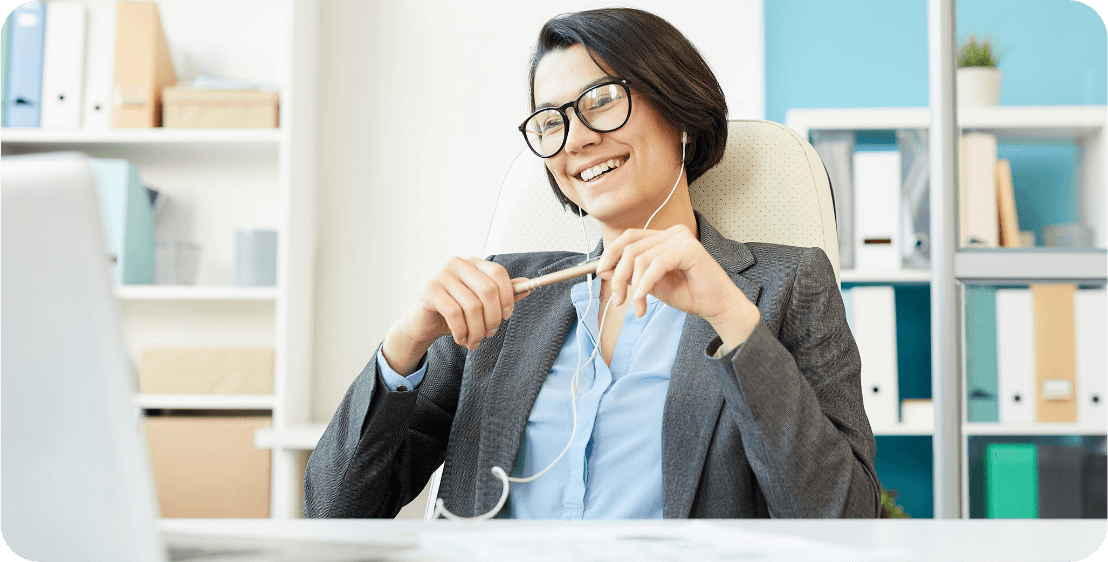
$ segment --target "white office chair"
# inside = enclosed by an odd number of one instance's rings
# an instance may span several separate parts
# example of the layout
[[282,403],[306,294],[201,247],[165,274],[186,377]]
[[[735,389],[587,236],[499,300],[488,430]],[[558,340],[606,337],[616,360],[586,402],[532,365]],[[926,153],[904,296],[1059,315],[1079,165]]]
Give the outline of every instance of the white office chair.
[[[807,140],[779,123],[754,120],[733,120],[729,122],[727,145],[722,161],[689,186],[693,205],[726,238],[742,242],[753,241],[822,248],[830,260],[839,282],[839,256],[833,198],[826,170],[815,150]],[[482,255],[521,252],[558,250],[581,251],[585,245],[579,217],[562,209],[549,185],[542,160],[524,148],[512,163],[502,184]],[[425,518],[432,516],[442,470],[441,466],[432,477]],[[590,249],[600,238],[599,225],[590,217],[585,217]]]

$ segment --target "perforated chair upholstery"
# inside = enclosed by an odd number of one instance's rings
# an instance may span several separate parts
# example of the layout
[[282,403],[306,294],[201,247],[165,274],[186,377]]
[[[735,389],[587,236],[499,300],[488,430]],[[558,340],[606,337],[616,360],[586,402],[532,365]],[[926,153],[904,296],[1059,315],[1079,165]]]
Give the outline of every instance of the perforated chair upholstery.
[[[690,185],[692,204],[724,237],[741,242],[764,242],[806,247],[821,247],[827,255],[840,282],[838,244],[831,186],[824,165],[809,142],[787,127],[774,122],[755,120],[730,120],[728,124],[728,140],[722,161]],[[524,147],[511,164],[503,181],[486,240],[483,255],[551,250],[590,251],[600,238],[600,227],[594,219],[586,216],[587,243],[578,217],[562,208],[551,190],[542,160]],[[442,470],[441,466],[432,478],[426,518],[432,515]]]

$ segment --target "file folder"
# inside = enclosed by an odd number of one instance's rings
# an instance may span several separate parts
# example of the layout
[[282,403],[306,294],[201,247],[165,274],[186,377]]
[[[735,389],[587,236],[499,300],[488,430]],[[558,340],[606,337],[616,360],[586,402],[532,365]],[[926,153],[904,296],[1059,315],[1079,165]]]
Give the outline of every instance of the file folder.
[[0,30],[0,126],[7,127],[8,123],[6,104],[8,97],[8,89],[9,79],[8,72],[10,65],[10,58],[11,54],[10,43],[10,18],[6,18]]
[[999,245],[1003,247],[1022,247],[1020,236],[1018,217],[1016,206],[1010,161],[1006,159],[999,159],[996,164],[998,211]]
[[896,151],[866,151],[853,153],[855,222],[854,227],[854,265],[857,270],[900,269],[901,264],[899,212],[900,208],[901,168],[900,154]]
[[1074,301],[1076,289],[1075,285],[1031,285],[1030,290],[1033,296],[1035,331],[1035,360],[1037,401],[1036,406],[1037,422],[1077,422]]
[[112,92],[114,87],[116,28],[116,1],[98,1],[89,4],[86,52],[86,77],[82,117],[83,127],[89,129],[106,129],[112,127],[111,112]]
[[156,4],[149,2],[119,2],[117,6],[115,54],[115,79],[112,104],[112,124],[116,128],[139,127],[159,127],[161,123],[161,92],[164,87],[176,84],[177,80]]
[[964,134],[961,139],[959,151],[959,238],[961,247],[997,247],[999,243],[999,219],[996,180],[997,140],[996,134],[975,132]]
[[140,182],[138,172],[128,161],[120,159],[96,159],[92,162],[101,201],[101,208],[107,240],[107,246],[113,257],[113,274],[116,284],[147,284],[155,282],[155,236],[152,210],[146,193]]
[[1104,287],[1096,289],[1080,289],[1076,291],[1074,308],[1075,320],[1076,383],[1079,400],[1077,410],[1079,423],[1104,429],[1108,424],[1108,360],[1108,301],[1108,292]]
[[829,177],[833,194],[836,220],[836,228],[839,245],[839,261],[841,269],[854,269],[853,247],[854,243],[853,229],[854,225],[853,180],[852,164],[855,142],[855,131],[829,131],[815,130],[810,132],[811,144],[824,164]]
[[928,131],[924,129],[905,129],[896,131],[897,141],[901,157],[902,170],[900,220],[902,267],[910,269],[930,269],[930,199],[929,195],[930,165],[928,141]]
[[1036,421],[1036,408],[1034,342],[1034,325],[1032,295],[1028,289],[1006,289],[996,289],[997,388],[998,392],[998,420],[1003,423],[1032,423]]
[[1039,490],[1037,467],[1037,449],[1035,444],[1026,443],[1012,444],[993,444],[986,445],[985,454],[984,489],[986,518],[1037,518],[1039,514],[1038,496]]
[[968,285],[965,289],[965,317],[967,416],[968,422],[998,422],[997,321],[997,311],[996,288]]
[[46,8],[43,2],[28,2],[16,8],[11,15],[9,80],[5,107],[7,114],[9,127],[39,127],[41,112],[42,72]]
[[83,82],[85,63],[86,10],[83,4],[72,1],[52,1],[46,15],[43,62],[41,128],[75,129],[80,127],[82,110]]
[[893,425],[899,422],[899,405],[895,302],[894,288],[887,286],[855,287],[850,289],[853,312],[851,316],[854,323],[852,330],[861,358],[861,379],[864,409],[873,425]]
[[1084,489],[1083,469],[1085,452],[1082,446],[1049,446],[1039,445],[1037,451],[1037,466],[1039,482],[1038,500],[1039,504],[1038,518],[1082,518]]

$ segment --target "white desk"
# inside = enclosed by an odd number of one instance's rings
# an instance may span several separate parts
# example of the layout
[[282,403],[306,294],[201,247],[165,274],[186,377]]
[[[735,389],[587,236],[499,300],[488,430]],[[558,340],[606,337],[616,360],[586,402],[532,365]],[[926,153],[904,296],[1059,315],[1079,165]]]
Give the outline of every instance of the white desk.
[[[1089,556],[1103,544],[1108,526],[1107,520],[890,520],[847,521],[763,520],[600,522],[545,522],[499,521],[475,523],[439,521],[391,520],[198,520],[173,519],[159,522],[167,537],[191,535],[265,537],[276,539],[322,541],[362,545],[374,560],[495,560],[522,559],[533,562],[549,559],[591,536],[626,534],[631,525],[638,537],[688,532],[689,540],[716,532],[751,541],[777,537],[794,547],[841,547],[840,560],[853,552],[868,560],[1005,560],[1009,561],[1080,560]],[[457,554],[457,543],[449,543],[460,531],[487,542],[491,550],[483,556],[474,557]],[[541,535],[543,546],[537,554],[528,546],[512,546],[510,536]],[[598,555],[596,560],[615,559],[599,540],[589,552]],[[487,533],[511,532],[500,541]],[[443,542],[456,553],[443,555]],[[697,552],[695,559],[704,560],[704,550]],[[725,547],[712,552],[726,554]],[[1099,556],[1108,556],[1108,546]],[[663,540],[654,544],[674,545]]]

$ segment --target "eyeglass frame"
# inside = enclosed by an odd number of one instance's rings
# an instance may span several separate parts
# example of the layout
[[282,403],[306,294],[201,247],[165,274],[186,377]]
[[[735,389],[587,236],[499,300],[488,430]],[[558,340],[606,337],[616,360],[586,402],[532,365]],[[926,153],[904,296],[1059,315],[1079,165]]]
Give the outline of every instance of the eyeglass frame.
[[[629,120],[632,108],[631,92],[629,82],[625,79],[614,78],[608,81],[597,84],[587,89],[572,101],[556,107],[544,107],[533,112],[524,120],[518,128],[525,140],[527,147],[537,156],[544,159],[552,158],[562,151],[568,140],[570,122],[566,108],[573,107],[579,121],[592,131],[599,133],[606,133],[615,131],[623,127]],[[623,87],[627,96],[628,109],[627,116],[619,126],[608,130],[599,130],[590,125],[587,120],[582,117],[577,105],[587,94],[595,89],[611,85],[617,85]],[[538,153],[527,139],[526,123],[541,112],[555,110],[560,113],[566,124],[562,142],[558,149],[548,156],[544,156]]]

